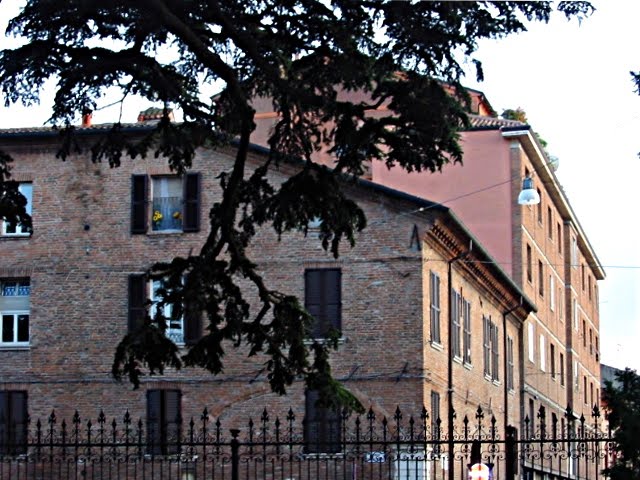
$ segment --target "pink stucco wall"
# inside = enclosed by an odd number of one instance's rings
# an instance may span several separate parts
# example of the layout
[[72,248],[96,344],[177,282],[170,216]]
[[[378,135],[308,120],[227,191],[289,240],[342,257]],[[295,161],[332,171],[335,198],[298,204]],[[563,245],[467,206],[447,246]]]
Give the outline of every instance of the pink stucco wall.
[[512,179],[509,142],[496,130],[463,132],[461,139],[464,152],[463,164],[450,164],[445,166],[441,173],[419,172],[408,173],[400,168],[389,169],[381,162],[374,162],[372,169],[372,181],[433,201],[441,203],[450,208],[456,214],[507,272],[511,272],[512,258],[512,194],[512,186],[518,183],[519,179]]

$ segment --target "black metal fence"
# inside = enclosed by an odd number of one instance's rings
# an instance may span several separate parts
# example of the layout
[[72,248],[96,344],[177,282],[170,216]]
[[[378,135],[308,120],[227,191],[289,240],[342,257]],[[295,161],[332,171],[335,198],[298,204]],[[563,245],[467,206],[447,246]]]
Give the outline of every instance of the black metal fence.
[[338,423],[338,436],[325,429],[312,428],[311,422],[298,418],[290,411],[282,417],[272,416],[265,409],[259,420],[248,419],[245,425],[224,425],[220,420],[212,421],[206,409],[200,418],[182,422],[177,436],[170,431],[150,432],[152,423],[133,419],[127,412],[121,420],[108,420],[102,413],[95,422],[82,420],[77,413],[69,422],[58,419],[54,413],[44,422],[29,423],[26,436],[5,434],[4,443],[0,443],[0,480],[105,479],[165,479],[169,480],[224,479],[304,480],[311,479],[467,480],[470,465],[479,461],[491,467],[494,479],[533,478],[532,472],[545,472],[552,478],[595,479],[602,477],[601,471],[612,458],[613,448],[610,432],[603,429],[600,413],[595,408],[591,420],[575,417],[569,409],[560,420],[555,414],[547,419],[542,409],[533,420],[526,418],[521,429],[498,427],[495,417],[486,415],[479,407],[473,418],[465,416],[456,426],[452,435],[448,435],[440,419],[431,419],[425,409],[417,415],[408,415],[397,409],[392,418],[378,417],[371,411],[362,416],[342,415]]

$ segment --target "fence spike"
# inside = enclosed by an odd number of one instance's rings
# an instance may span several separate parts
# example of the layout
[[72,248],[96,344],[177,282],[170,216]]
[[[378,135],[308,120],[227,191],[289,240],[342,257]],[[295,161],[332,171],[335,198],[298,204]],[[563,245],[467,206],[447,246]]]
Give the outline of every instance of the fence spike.
[[395,422],[400,422],[402,419],[402,414],[399,406],[398,405],[395,411],[394,418],[397,421]]
[[371,406],[367,414],[367,420],[371,422],[373,422],[375,419],[375,414]]

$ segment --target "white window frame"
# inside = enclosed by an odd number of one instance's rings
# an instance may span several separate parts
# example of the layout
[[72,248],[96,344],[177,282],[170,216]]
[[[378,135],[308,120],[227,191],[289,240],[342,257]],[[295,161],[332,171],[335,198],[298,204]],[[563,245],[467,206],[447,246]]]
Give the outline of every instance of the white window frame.
[[[12,308],[6,308],[11,306],[2,303],[6,309],[0,310],[0,348],[23,347],[29,347],[31,338],[30,329],[31,324],[30,307],[30,300],[31,290],[30,279],[24,278],[15,279],[14,278],[0,280],[0,298],[11,298],[16,297],[29,298],[29,304],[27,309],[23,308],[15,308],[17,306],[25,307],[28,305],[16,305]],[[26,341],[18,341],[18,318],[23,315],[26,315],[29,326],[28,336]],[[3,341],[4,316],[13,316],[13,329],[14,335],[12,341]],[[15,295],[3,295],[6,284],[15,284]],[[25,281],[29,283],[27,295],[19,295],[20,283]]]
[[540,334],[539,340],[540,358],[540,370],[544,372],[545,370],[546,372],[546,357],[545,338],[543,334]]
[[[23,341],[21,342],[17,340],[18,330],[18,317],[25,314],[28,318],[30,324],[30,312],[27,310],[10,310],[8,311],[0,311],[0,348],[5,347],[22,347],[31,345],[30,344],[30,331],[28,335],[29,337],[28,341]],[[3,334],[4,318],[6,316],[13,316],[13,325],[14,337],[13,341],[8,342],[2,341]]]
[[[184,345],[185,330],[184,317],[177,319],[171,319],[172,309],[172,305],[163,305],[163,316],[165,317],[167,324],[165,332],[165,335],[178,345]],[[158,279],[149,281],[149,298],[152,302],[149,313],[152,319],[155,318],[157,303],[161,300],[156,294],[157,290],[162,287],[162,280]],[[179,328],[171,325],[173,324],[180,324]]]
[[[155,176],[150,176],[149,188],[150,192],[151,208],[151,230],[154,232],[183,232],[184,212],[184,185],[182,177],[174,175],[157,175]],[[168,228],[158,229],[154,228],[155,223],[154,219],[156,214],[154,207],[155,192],[157,189],[156,182],[160,183],[164,181],[167,182],[166,188],[168,191],[168,181],[179,183],[180,189],[180,208],[171,214],[179,213],[180,228]],[[167,196],[165,197],[157,197],[160,198],[172,198]]]
[[549,278],[550,284],[550,307],[551,311],[555,311],[555,290],[556,292],[555,285],[555,279],[552,273]]
[[[27,198],[26,211],[27,214],[32,215],[33,191],[33,182],[19,182],[18,189],[21,194]],[[17,237],[22,237],[31,235],[29,232],[22,232],[20,223],[16,225],[16,232],[7,232],[6,230],[10,222],[2,221],[0,224],[0,236]],[[30,191],[29,190],[28,195],[24,192],[26,186],[28,186]]]

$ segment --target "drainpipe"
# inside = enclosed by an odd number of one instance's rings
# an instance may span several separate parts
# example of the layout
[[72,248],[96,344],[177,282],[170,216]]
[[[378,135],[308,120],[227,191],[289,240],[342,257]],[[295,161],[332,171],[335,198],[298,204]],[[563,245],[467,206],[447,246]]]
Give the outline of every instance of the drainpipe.
[[507,346],[507,316],[522,306],[524,298],[520,297],[520,303],[509,309],[502,314],[503,326],[503,344],[504,360],[503,364],[504,368],[504,383],[503,381],[504,389],[504,411],[503,426],[505,430],[505,439],[506,437],[506,431],[508,424],[508,390],[507,379],[508,369]]
[[453,435],[454,430],[453,385],[453,359],[452,302],[452,264],[467,256],[472,251],[473,243],[470,242],[469,250],[459,254],[447,262],[448,304],[448,389],[448,413],[447,417],[448,421],[447,427],[448,449],[448,480],[454,480],[454,457],[453,452],[454,448]]

